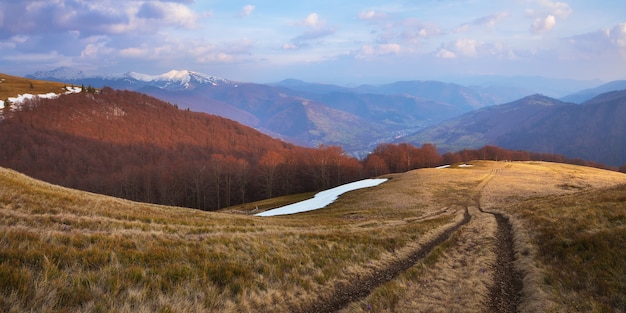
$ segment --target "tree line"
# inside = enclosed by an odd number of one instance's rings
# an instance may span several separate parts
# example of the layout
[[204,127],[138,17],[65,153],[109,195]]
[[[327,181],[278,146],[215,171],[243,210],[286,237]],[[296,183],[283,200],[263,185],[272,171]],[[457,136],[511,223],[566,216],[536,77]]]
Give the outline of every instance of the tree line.
[[505,150],[497,147],[489,146],[479,149],[440,154],[434,145],[426,144],[419,147],[404,143],[379,145],[366,159],[358,160],[347,155],[341,147],[321,145],[315,148],[300,147],[275,139],[228,119],[179,109],[173,105],[139,93],[104,88],[98,94],[86,93],[65,95],[55,99],[35,100],[0,123],[0,165],[49,182],[69,187],[138,201],[189,207],[204,210],[214,210],[233,205],[282,195],[321,190],[368,177],[478,159],[501,160],[538,160],[570,163],[602,167],[601,165],[581,160],[573,160],[557,155]]

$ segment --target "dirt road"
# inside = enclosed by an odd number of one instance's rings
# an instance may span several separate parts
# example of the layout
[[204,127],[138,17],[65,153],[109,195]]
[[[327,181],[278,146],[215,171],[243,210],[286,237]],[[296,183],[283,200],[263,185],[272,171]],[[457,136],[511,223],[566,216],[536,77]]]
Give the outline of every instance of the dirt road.
[[[303,309],[299,312],[366,312],[370,311],[401,312],[518,312],[522,282],[522,274],[515,270],[514,236],[512,228],[507,217],[500,213],[483,211],[480,207],[480,196],[485,188],[504,169],[498,168],[487,173],[473,189],[463,219],[428,242],[405,258],[401,259],[387,267],[378,270],[368,277],[361,277],[347,284],[335,286],[335,292],[332,296],[321,298]],[[397,281],[397,300],[374,308],[370,305],[377,290],[390,281]],[[423,265],[424,261],[435,248],[441,249],[434,264]],[[405,278],[408,270],[420,266],[419,277]]]

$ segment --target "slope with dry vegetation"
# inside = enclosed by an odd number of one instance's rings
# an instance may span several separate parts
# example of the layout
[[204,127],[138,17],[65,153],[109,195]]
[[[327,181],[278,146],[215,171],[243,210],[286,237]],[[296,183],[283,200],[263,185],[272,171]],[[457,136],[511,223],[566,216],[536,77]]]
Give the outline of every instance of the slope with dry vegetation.
[[33,95],[52,93],[60,94],[65,92],[68,85],[63,83],[31,79],[13,76],[0,73],[0,100],[4,101],[10,97],[15,97],[21,94],[35,94]]
[[[478,162],[469,167],[419,170],[387,176],[392,179],[380,186],[349,192],[327,208],[295,215],[261,218],[245,214],[293,201],[285,198],[239,206],[217,213],[144,204],[66,189],[33,180],[10,170],[0,170],[0,307],[1,311],[120,312],[190,311],[205,312],[272,312],[305,311],[331,301],[352,285],[366,283],[379,274],[384,278],[333,310],[391,312],[416,311],[449,312],[483,312],[490,301],[489,289],[495,284],[498,223],[493,215],[479,210],[502,213],[512,224],[515,254],[514,267],[524,276],[518,311],[589,311],[624,310],[624,227],[626,212],[624,199],[626,175],[585,167],[539,162]],[[466,207],[471,219],[402,271],[391,274],[385,270],[410,256],[462,220]]]

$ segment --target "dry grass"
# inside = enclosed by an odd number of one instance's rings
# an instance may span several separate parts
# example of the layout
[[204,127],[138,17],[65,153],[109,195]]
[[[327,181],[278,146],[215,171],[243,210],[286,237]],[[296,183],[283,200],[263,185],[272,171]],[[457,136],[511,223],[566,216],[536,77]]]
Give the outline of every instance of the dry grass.
[[40,94],[55,93],[59,94],[67,91],[63,88],[69,85],[63,83],[46,81],[44,81],[12,76],[0,73],[0,100],[4,101],[10,97],[15,97],[20,94]]
[[[515,226],[519,268],[525,273],[524,307],[558,311],[623,309],[625,255],[626,193],[623,189],[596,190],[626,182],[626,175],[580,167],[546,163],[475,162],[473,168],[427,169],[389,176],[390,180],[380,186],[347,193],[325,209],[287,216],[259,218],[244,214],[210,213],[187,209],[143,204],[71,190],[35,181],[12,171],[0,169],[0,312],[279,312],[294,311],[334,292],[334,287],[368,274],[417,248],[424,242],[458,220],[463,209],[479,202],[486,208],[506,213]],[[493,259],[494,220],[491,216],[471,209],[473,219],[420,263],[399,277],[377,288],[368,298],[349,306],[345,311],[480,311],[491,277],[488,266]],[[229,212],[246,213],[258,207],[263,210],[311,196],[299,195],[231,209]]]
[[[502,163],[485,172],[485,180],[489,181],[481,191],[480,200],[484,207],[505,213],[510,217],[515,231],[516,243],[516,267],[525,273],[521,311],[526,312],[549,311],[560,312],[626,312],[626,275],[624,271],[615,271],[614,268],[626,269],[626,239],[623,222],[613,223],[605,222],[626,215],[626,189],[618,186],[626,184],[626,174],[564,164],[537,162],[516,162],[512,163]],[[606,287],[596,288],[596,282]]]
[[522,225],[531,230],[531,242],[535,246],[537,267],[541,269],[541,286],[552,302],[548,309],[557,312],[626,312],[626,185],[601,190],[586,191],[569,195],[555,196],[537,200],[523,202],[512,207]]
[[421,221],[422,211],[411,206],[379,207],[368,205],[374,200],[364,191],[357,197],[366,201],[352,205],[340,205],[321,211],[286,217],[262,218],[142,204],[70,190],[38,182],[11,171],[2,169],[0,175],[0,310],[10,312],[32,311],[47,312],[213,311],[290,311],[317,299],[318,295],[330,292],[337,282],[348,281],[385,263],[410,244],[419,240],[423,234],[454,221],[452,212]]
[[469,224],[463,227],[446,242],[434,250],[429,256],[398,278],[380,287],[367,298],[353,304],[341,312],[479,312],[483,310],[487,295],[487,288],[492,282],[491,264],[495,261],[494,246],[494,237],[497,226],[494,217],[489,214],[481,213],[475,208],[470,208],[470,213],[473,217]]

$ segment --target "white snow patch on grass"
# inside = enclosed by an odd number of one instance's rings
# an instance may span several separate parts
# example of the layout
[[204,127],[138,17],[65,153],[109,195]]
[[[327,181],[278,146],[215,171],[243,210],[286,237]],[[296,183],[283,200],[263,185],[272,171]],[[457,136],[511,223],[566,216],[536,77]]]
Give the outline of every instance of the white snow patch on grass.
[[388,180],[386,179],[368,179],[346,184],[330,189],[317,193],[313,198],[302,201],[281,207],[256,214],[255,216],[272,216],[292,214],[315,210],[325,207],[335,201],[341,194],[358,189],[376,186]]
[[[36,95],[32,94],[20,94],[15,97],[9,97],[7,100],[12,104],[18,105],[22,104],[27,100],[32,100],[37,98],[44,99],[53,99],[58,98],[60,94],[52,93],[47,93],[45,94],[40,94]],[[66,91],[64,94],[80,93],[83,89],[80,87],[65,87]],[[2,109],[4,107],[4,101],[0,101]]]
[[449,165],[441,165],[443,166],[439,166],[434,169],[441,169],[448,168],[451,166]]

